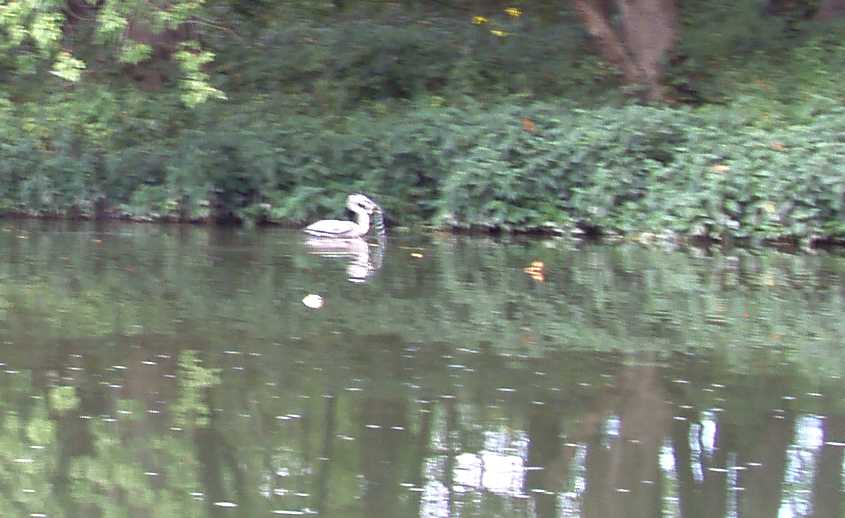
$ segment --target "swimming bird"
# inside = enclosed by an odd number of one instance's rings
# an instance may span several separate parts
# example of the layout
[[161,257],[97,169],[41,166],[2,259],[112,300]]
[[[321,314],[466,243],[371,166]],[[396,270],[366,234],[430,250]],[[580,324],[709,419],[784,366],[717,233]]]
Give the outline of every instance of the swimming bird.
[[334,220],[321,220],[311,224],[303,230],[308,234],[319,238],[350,239],[359,238],[367,234],[370,228],[370,215],[375,211],[380,211],[378,205],[367,197],[361,194],[350,194],[347,199],[347,208],[356,214],[356,221]]

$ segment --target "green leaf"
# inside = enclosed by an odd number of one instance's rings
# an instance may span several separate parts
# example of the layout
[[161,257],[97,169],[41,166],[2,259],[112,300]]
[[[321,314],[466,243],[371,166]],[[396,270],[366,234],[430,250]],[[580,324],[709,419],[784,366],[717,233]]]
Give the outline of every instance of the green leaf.
[[121,62],[129,64],[137,64],[149,58],[152,53],[152,47],[146,44],[134,42],[125,44],[121,50],[119,58]]
[[76,82],[80,80],[82,70],[85,70],[86,66],[84,62],[74,57],[69,53],[64,51],[59,53],[51,71],[52,74],[60,78],[70,82]]

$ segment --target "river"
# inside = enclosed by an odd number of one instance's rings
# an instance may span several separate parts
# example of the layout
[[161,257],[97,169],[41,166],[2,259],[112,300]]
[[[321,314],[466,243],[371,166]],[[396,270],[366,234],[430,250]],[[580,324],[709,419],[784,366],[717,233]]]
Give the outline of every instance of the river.
[[792,254],[774,250],[666,250],[629,244],[609,246],[554,240],[498,240],[438,235],[420,237],[392,236],[387,243],[313,244],[293,230],[3,220],[0,224],[0,487],[0,515],[12,517],[203,517],[303,515],[385,518],[438,517],[842,517],[845,434],[845,257],[838,253]]

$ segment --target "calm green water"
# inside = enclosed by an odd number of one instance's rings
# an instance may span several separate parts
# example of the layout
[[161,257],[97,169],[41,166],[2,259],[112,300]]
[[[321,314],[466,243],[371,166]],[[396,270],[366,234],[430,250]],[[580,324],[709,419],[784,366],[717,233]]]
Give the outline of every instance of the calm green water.
[[[672,252],[628,246],[575,246],[554,242],[503,243],[443,236],[417,241],[393,237],[387,246],[315,250],[298,232],[227,230],[171,226],[26,223],[0,221],[0,517],[255,517],[283,515],[390,518],[423,517],[842,517],[845,436],[845,352],[845,257],[828,254]],[[309,294],[322,296],[322,306],[312,310],[301,301]]]

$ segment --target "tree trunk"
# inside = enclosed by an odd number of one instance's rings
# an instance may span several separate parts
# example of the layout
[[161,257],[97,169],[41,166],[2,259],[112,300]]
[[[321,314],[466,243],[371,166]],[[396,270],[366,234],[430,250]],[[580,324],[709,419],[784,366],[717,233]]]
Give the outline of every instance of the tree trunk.
[[170,60],[172,55],[178,50],[180,44],[191,39],[194,35],[189,25],[184,24],[176,28],[169,28],[158,31],[154,30],[149,21],[138,17],[129,20],[124,36],[135,42],[151,46],[152,52],[150,57],[142,62],[127,67],[131,76],[143,89],[150,91],[160,90],[167,78],[166,74],[161,64]]
[[664,55],[673,47],[678,35],[679,27],[678,10],[674,0],[573,0],[576,10],[590,35],[595,39],[599,51],[606,60],[619,69],[627,83],[641,87],[641,95],[644,100],[653,101],[665,98],[662,80]]

